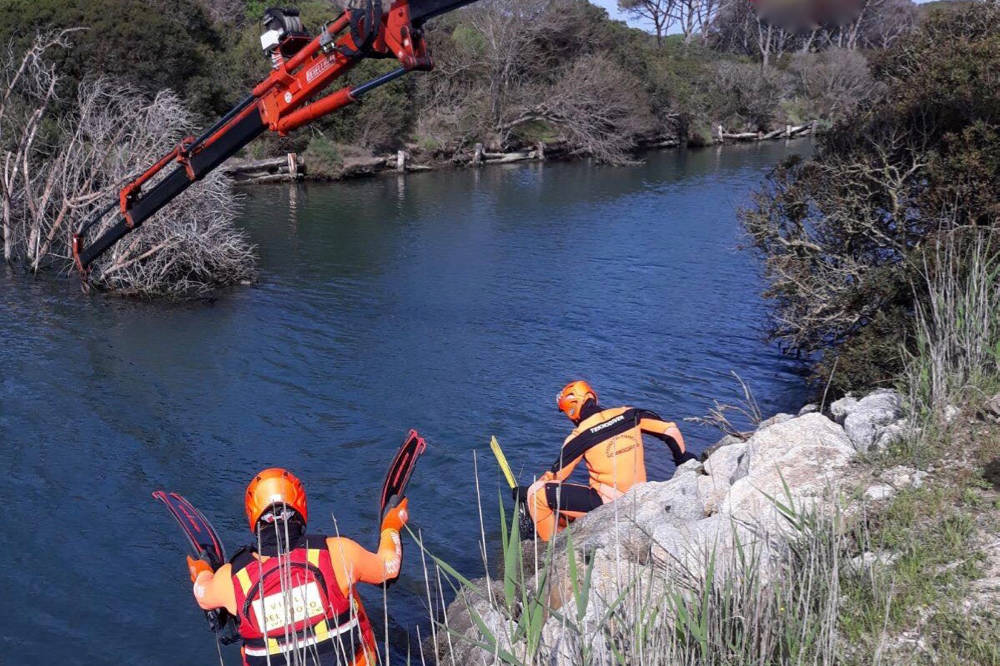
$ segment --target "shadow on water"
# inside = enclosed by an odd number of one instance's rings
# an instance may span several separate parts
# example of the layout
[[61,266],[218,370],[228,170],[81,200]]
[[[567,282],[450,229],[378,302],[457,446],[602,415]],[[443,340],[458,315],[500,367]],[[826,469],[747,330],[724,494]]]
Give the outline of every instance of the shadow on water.
[[[481,574],[473,476],[473,450],[479,454],[489,538],[497,538],[494,495],[502,486],[486,444],[496,433],[524,481],[549,464],[570,427],[555,410],[553,395],[569,378],[586,377],[597,387],[605,403],[642,405],[675,420],[705,414],[713,399],[737,398],[730,371],[738,371],[754,390],[766,413],[796,407],[805,393],[799,370],[761,340],[765,312],[755,260],[741,250],[735,212],[767,169],[788,153],[809,151],[808,143],[655,153],[640,167],[609,168],[580,163],[463,170],[335,184],[260,188],[247,193],[243,222],[260,249],[262,275],[259,287],[233,290],[211,303],[163,305],[81,295],[71,281],[3,276],[0,302],[0,433],[7,463],[0,494],[7,518],[0,542],[10,561],[3,576],[2,653],[15,664],[40,660],[82,663],[208,663],[216,650],[192,604],[177,529],[149,496],[158,487],[181,491],[209,515],[232,548],[249,540],[240,502],[247,479],[262,467],[281,464],[298,472],[307,484],[314,530],[343,532],[374,548],[377,535],[376,495],[385,466],[407,429],[419,428],[431,446],[412,483],[412,518],[436,553],[472,576]],[[402,581],[390,593],[390,629],[401,638],[427,626],[417,549],[410,545]],[[653,441],[648,457],[651,479],[667,479],[673,470],[667,452]],[[699,451],[718,439],[715,432],[685,424],[691,447]],[[381,592],[373,588],[366,598],[377,608]]]

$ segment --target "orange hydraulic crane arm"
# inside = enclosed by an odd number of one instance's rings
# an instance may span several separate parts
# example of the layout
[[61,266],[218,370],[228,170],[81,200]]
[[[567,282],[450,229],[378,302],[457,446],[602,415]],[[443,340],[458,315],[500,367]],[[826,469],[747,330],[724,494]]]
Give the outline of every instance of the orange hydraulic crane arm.
[[[339,18],[326,24],[314,39],[303,28],[297,9],[268,9],[263,16],[261,46],[272,61],[272,72],[245,98],[200,137],[186,139],[133,182],[121,189],[118,200],[92,217],[73,235],[72,250],[77,269],[85,275],[94,261],[126,235],[137,228],[189,186],[206,175],[268,129],[283,135],[362,98],[365,94],[413,70],[430,71],[434,66],[423,36],[423,24],[431,18],[469,4],[477,0],[362,0],[360,5],[349,8]],[[400,68],[360,86],[344,87],[323,97],[319,94],[364,58],[393,58],[399,61]],[[87,233],[116,208],[122,217],[89,245],[86,241]],[[142,187],[175,161],[179,165],[145,192]]]

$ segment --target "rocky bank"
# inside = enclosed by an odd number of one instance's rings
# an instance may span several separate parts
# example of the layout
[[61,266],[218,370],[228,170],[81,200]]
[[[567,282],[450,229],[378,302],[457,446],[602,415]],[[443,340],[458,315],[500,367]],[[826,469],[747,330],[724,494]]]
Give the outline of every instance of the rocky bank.
[[[667,576],[646,575],[673,569],[694,582],[708,573],[719,577],[737,548],[765,561],[780,551],[790,532],[789,509],[798,512],[815,507],[821,511],[837,506],[848,508],[843,500],[849,488],[875,501],[887,498],[902,486],[922,483],[922,474],[905,468],[891,470],[875,483],[850,463],[857,455],[887,446],[908,433],[899,394],[882,389],[860,399],[849,397],[833,403],[824,414],[815,406],[806,406],[798,415],[780,414],[762,423],[746,441],[729,436],[707,451],[702,461],[690,461],[678,469],[670,481],[640,484],[618,501],[588,514],[556,539],[547,579],[550,605],[542,632],[543,649],[553,663],[573,663],[559,656],[575,653],[563,643],[575,638],[560,630],[559,609],[573,598],[567,567],[567,543],[570,538],[578,560],[594,566],[586,611],[596,625],[613,600],[620,599],[621,580],[650,581],[644,589],[634,590],[625,612],[648,612],[643,600],[662,598],[651,587],[666,585]],[[452,637],[437,655],[440,664],[496,664],[495,656],[482,647],[480,619],[493,636],[504,636],[508,620],[490,599],[503,599],[503,581],[480,579],[448,607],[446,621]],[[533,563],[547,558],[542,545],[525,557]],[[525,653],[515,640],[502,646],[516,655]],[[526,584],[539,583],[537,575]],[[470,607],[479,618],[470,618]]]

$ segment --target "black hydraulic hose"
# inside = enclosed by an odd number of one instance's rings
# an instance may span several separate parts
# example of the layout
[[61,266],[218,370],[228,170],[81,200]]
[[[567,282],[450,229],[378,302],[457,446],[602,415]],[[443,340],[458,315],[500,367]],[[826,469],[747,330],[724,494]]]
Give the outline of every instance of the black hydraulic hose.
[[377,78],[355,87],[350,90],[352,98],[359,99],[367,93],[392,81],[404,75],[409,71],[404,68],[399,68]]

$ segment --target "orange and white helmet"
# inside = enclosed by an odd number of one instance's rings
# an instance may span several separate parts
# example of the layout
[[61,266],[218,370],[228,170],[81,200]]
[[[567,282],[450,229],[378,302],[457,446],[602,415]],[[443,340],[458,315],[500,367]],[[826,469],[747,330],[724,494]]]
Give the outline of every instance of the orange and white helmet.
[[255,532],[258,522],[267,510],[277,505],[293,510],[307,522],[307,500],[304,488],[300,480],[289,471],[281,468],[269,468],[256,475],[247,488],[245,499],[245,509],[251,531]]
[[581,380],[568,383],[557,396],[557,406],[562,411],[573,421],[580,420],[580,411],[589,398],[597,402],[598,398],[596,393],[587,382]]

